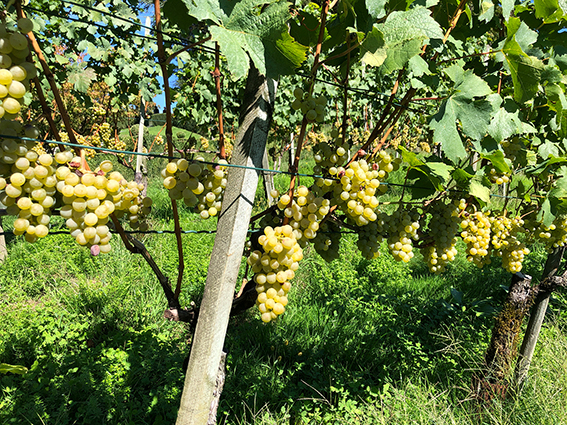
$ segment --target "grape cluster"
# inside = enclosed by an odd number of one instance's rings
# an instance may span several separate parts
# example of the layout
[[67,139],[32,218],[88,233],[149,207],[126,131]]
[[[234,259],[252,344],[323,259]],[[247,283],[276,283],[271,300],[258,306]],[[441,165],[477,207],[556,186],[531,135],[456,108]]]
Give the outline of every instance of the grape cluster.
[[523,232],[524,221],[518,217],[512,219],[507,217],[502,216],[500,217],[489,217],[491,225],[492,235],[491,240],[492,246],[496,255],[502,258],[502,265],[508,272],[515,273],[521,271],[524,258],[529,252],[529,250],[524,243],[518,240],[518,235]]
[[431,209],[431,217],[428,224],[430,237],[433,239],[433,245],[424,247],[422,253],[428,264],[429,269],[433,273],[440,273],[444,271],[446,266],[449,262],[453,261],[457,253],[456,245],[457,241],[456,237],[459,233],[461,229],[461,221],[459,217],[460,213],[465,209],[466,205],[464,198],[459,200],[455,200],[447,204],[443,203],[435,203]]
[[276,319],[283,313],[288,302],[287,295],[291,287],[290,280],[295,276],[295,272],[298,268],[298,263],[303,257],[303,252],[296,239],[291,225],[273,227],[265,227],[263,234],[258,239],[258,243],[262,246],[262,250],[256,250],[251,253],[247,260],[253,271],[258,295],[256,303],[261,315],[262,321],[266,323]]
[[[94,255],[110,252],[111,248],[110,244],[111,234],[107,225],[110,214],[114,213],[119,218],[127,216],[132,227],[147,230],[145,219],[150,210],[152,202],[150,198],[142,198],[141,193],[144,185],[139,185],[135,182],[127,182],[119,172],[112,171],[113,167],[111,161],[103,161],[95,172],[84,172],[79,169],[80,158],[76,157],[68,165],[62,165],[57,168],[56,175],[58,180],[57,189],[62,195],[63,206],[60,211],[61,216],[66,218],[66,225],[78,244],[89,247]],[[57,154],[55,159],[59,162],[58,158]]]
[[383,213],[380,214],[380,221],[377,226],[382,226],[381,232],[388,235],[387,243],[389,251],[394,258],[398,261],[409,262],[414,257],[412,240],[418,240],[418,234],[420,214],[416,211],[411,210],[399,209],[390,215]]
[[313,241],[314,248],[325,261],[330,262],[340,257],[339,251],[341,238],[341,227],[330,221],[326,221],[322,223],[319,231]]
[[479,210],[475,212],[466,212],[460,224],[462,229],[461,236],[466,243],[467,260],[481,268],[486,264],[490,264],[491,260],[489,255],[491,236],[491,226],[489,218]]
[[[34,242],[41,237],[48,235],[51,211],[55,204],[56,185],[57,181],[54,175],[53,158],[48,154],[39,155],[31,149],[36,145],[34,141],[19,143],[15,139],[5,138],[1,140],[0,169],[0,202],[7,207],[7,215],[13,215],[17,217],[14,223],[14,234],[19,235],[25,235],[25,239],[30,242]],[[24,126],[18,121],[1,120],[0,125],[0,133],[9,136],[24,136],[30,138],[38,138],[38,133],[34,126]]]
[[494,168],[490,168],[488,171],[488,175],[491,182],[500,185],[507,183],[510,181],[510,174],[508,173],[503,173],[498,171]]
[[369,259],[377,258],[379,255],[380,245],[383,240],[383,236],[381,232],[383,228],[382,223],[372,222],[364,226],[361,226],[358,231],[358,235],[357,246],[364,258]]
[[33,63],[27,62],[27,58],[30,52],[28,46],[28,38],[24,35],[33,30],[33,25],[32,21],[26,18],[22,18],[17,21],[17,28],[11,28],[4,24],[0,24],[0,97],[1,101],[0,112],[0,118],[11,120],[17,117],[23,103],[24,96],[29,89],[29,80],[35,78],[37,71]]
[[320,122],[324,121],[327,98],[323,95],[314,98],[311,93],[305,92],[300,88],[296,88],[293,93],[295,98],[291,105],[294,110],[300,110],[309,122]]
[[317,196],[305,186],[302,185],[295,188],[293,200],[287,193],[279,197],[279,192],[275,191],[271,194],[274,198],[279,198],[277,204],[278,208],[282,211],[284,216],[289,220],[289,224],[292,228],[295,236],[301,246],[305,246],[308,240],[312,240],[317,236],[320,224],[323,219],[330,211],[330,201],[325,198]]
[[[335,187],[334,194],[337,199],[338,208],[354,221],[359,226],[363,226],[377,219],[377,215],[375,211],[379,204],[379,202],[376,196],[376,192],[380,193],[382,192],[378,189],[380,185],[379,172],[371,163],[370,165],[364,159],[352,162],[346,169],[339,167],[334,175],[340,179],[340,184]],[[331,175],[336,170],[331,170]]]
[[529,239],[532,243],[536,241],[543,243],[549,253],[556,248],[561,247],[567,244],[567,216],[563,215],[557,216],[553,222],[549,226],[545,226],[542,222],[529,218],[531,215],[525,219],[524,228]]
[[203,164],[204,159],[199,157],[194,161],[190,162],[183,158],[171,161],[162,172],[163,182],[165,188],[169,190],[169,196],[173,199],[183,199],[185,204],[200,214],[201,218],[206,219],[217,215],[221,209],[223,196],[227,181],[227,169],[225,160],[220,160],[217,166]]

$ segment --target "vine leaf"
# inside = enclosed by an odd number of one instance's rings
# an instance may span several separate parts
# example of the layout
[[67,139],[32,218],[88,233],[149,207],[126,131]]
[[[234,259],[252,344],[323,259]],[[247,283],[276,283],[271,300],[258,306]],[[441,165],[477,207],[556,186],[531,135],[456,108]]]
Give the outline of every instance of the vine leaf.
[[78,91],[85,93],[87,92],[91,82],[97,78],[94,69],[89,67],[85,68],[82,68],[75,64],[67,68],[68,76],[68,81],[73,84],[74,88]]
[[380,67],[381,74],[387,74],[404,67],[409,60],[414,56],[421,53],[423,45],[427,43],[429,39],[443,39],[443,33],[439,24],[430,16],[431,12],[423,7],[416,7],[408,11],[397,11],[390,14],[384,23],[380,24],[375,24],[373,27],[383,34],[386,54],[387,55]]
[[536,18],[544,20],[544,23],[554,23],[560,21],[564,16],[567,12],[567,5],[564,0],[561,3],[557,0],[534,0],[535,12]]
[[476,177],[471,180],[469,190],[470,194],[478,199],[487,203],[490,201],[490,188],[482,184],[482,182],[478,180]]
[[548,101],[548,105],[550,109],[556,112],[556,122],[558,129],[557,135],[563,138],[567,137],[567,99],[563,90],[558,84],[551,84],[546,87],[545,91]]
[[431,118],[430,125],[434,132],[434,141],[440,144],[448,158],[455,163],[466,157],[467,153],[457,127],[460,122],[463,133],[474,140],[479,140],[486,134],[493,109],[492,103],[485,99],[476,99],[489,95],[491,90],[487,83],[470,70],[466,71],[458,65],[453,65],[444,71],[455,84],[452,94],[443,102],[438,113]]
[[494,138],[498,143],[509,138],[514,135],[528,133],[532,133],[537,130],[530,124],[522,121],[519,115],[519,108],[512,99],[505,99],[501,108],[499,108],[492,118],[488,128],[489,135]]
[[504,58],[504,62],[511,74],[514,87],[514,99],[520,103],[524,103],[533,98],[539,88],[539,84],[543,67],[543,63],[535,57],[527,55],[522,48],[520,41],[525,49],[528,42],[527,38],[532,31],[528,32],[524,30],[527,26],[517,18],[510,18],[507,26],[508,34],[502,50],[502,54]]
[[288,2],[281,0],[264,1],[260,0],[245,0],[238,2],[231,2],[224,0],[214,0],[196,1],[184,0],[190,14],[198,19],[211,21],[216,25],[211,25],[209,29],[213,40],[218,42],[222,53],[226,56],[229,70],[237,80],[246,75],[250,66],[250,58],[261,74],[274,78],[280,75],[293,73],[295,69],[301,65],[306,58],[307,47],[298,43],[289,35],[286,23],[290,17]]

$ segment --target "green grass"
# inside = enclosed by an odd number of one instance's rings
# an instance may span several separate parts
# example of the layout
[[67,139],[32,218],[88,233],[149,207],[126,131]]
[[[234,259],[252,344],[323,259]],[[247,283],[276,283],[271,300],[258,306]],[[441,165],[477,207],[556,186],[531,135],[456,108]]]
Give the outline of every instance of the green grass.
[[[566,424],[567,346],[565,299],[559,294],[552,303],[525,389],[520,396],[481,407],[471,400],[471,378],[480,366],[490,335],[494,309],[501,305],[510,276],[495,263],[480,271],[460,257],[440,277],[429,274],[419,255],[408,264],[397,263],[386,252],[371,262],[358,255],[353,235],[346,235],[341,244],[341,259],[328,264],[309,248],[293,283],[288,310],[276,324],[263,325],[254,311],[231,319],[226,344],[228,373],[219,408],[219,422],[229,424],[320,424]],[[9,256],[0,268],[0,362],[24,365],[30,369],[26,375],[0,375],[0,424],[159,424],[174,423],[184,381],[181,365],[189,350],[190,332],[185,325],[163,320],[166,300],[154,274],[140,256],[130,254],[115,237],[111,254],[93,258],[67,235],[55,235],[28,245],[19,238],[9,239]],[[201,299],[214,237],[209,234],[184,234],[185,271],[181,301],[184,306]],[[178,261],[174,235],[148,235],[141,238],[165,274],[175,281]],[[151,228],[173,229],[169,200],[158,181],[153,180],[148,190],[155,202]],[[213,230],[214,220],[203,221],[182,207],[181,220],[184,229]],[[546,255],[536,248],[527,258],[524,268],[533,276],[539,276]],[[278,175],[275,186],[284,188],[288,179]],[[459,291],[462,301],[453,297]]]

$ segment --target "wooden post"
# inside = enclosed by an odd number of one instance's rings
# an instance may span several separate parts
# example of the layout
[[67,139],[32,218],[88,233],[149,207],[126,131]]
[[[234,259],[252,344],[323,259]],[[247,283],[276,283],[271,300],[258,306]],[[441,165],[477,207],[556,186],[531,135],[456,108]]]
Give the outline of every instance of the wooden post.
[[508,293],[502,309],[495,320],[490,343],[485,356],[485,366],[481,373],[480,377],[475,377],[474,385],[477,396],[480,400],[488,401],[495,397],[504,398],[507,392],[509,382],[508,378],[516,355],[522,323],[524,318],[533,302],[535,292],[531,286],[531,277],[520,273],[515,273],[512,278]]
[[[4,235],[0,235],[0,264],[4,262],[7,257],[8,254],[7,249],[5,237]],[[2,221],[0,216],[0,234],[4,232],[2,225]]]
[[[231,168],[229,174],[210,263],[204,292],[192,345],[182,397],[176,425],[206,425],[214,401],[214,392],[236,284],[260,172],[252,169]],[[261,167],[270,123],[275,95],[276,82],[260,75],[253,66],[249,71],[237,139],[231,162],[231,164]]]
[[[532,310],[519,354],[519,359],[516,365],[514,382],[516,389],[521,389],[525,383],[538,338],[548,305],[552,291],[540,291],[537,296]],[[565,251],[565,247],[557,248],[548,256],[541,279],[542,283],[546,279],[556,275]]]
[[[273,173],[264,171],[262,173],[267,202],[270,207],[275,203],[275,199],[271,195],[271,193],[274,188]],[[270,169],[269,164],[269,159],[267,150],[265,148],[263,157],[262,168],[266,169]]]

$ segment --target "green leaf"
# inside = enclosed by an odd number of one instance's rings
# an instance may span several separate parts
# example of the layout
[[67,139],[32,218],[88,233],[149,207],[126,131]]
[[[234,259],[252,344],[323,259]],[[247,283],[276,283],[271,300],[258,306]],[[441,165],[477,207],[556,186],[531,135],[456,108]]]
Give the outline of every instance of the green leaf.
[[557,133],[559,137],[567,137],[567,99],[565,95],[564,91],[560,85],[556,84],[549,84],[545,89],[546,94],[548,101],[548,105],[550,109],[556,112],[556,122],[559,129]]
[[560,21],[564,16],[565,13],[560,6],[558,0],[534,0],[535,12],[536,18],[544,20],[544,23],[552,23]]
[[408,67],[415,77],[420,77],[425,74],[429,75],[432,73],[429,69],[429,65],[420,55],[416,55],[411,58],[408,62]]
[[374,26],[365,39],[360,47],[360,51],[363,53],[362,60],[370,66],[377,67],[381,66],[384,62],[387,56],[387,49],[385,48],[384,37],[382,33]]
[[493,19],[495,10],[494,3],[490,0],[483,0],[480,4],[480,13],[478,17],[479,20],[484,21],[488,23],[489,22]]
[[491,162],[496,170],[502,173],[506,173],[510,172],[510,168],[504,157],[503,151],[498,150],[491,154],[481,154],[481,158],[485,159]]
[[455,163],[466,157],[466,151],[461,138],[457,129],[457,122],[460,121],[463,133],[475,140],[482,138],[487,132],[493,107],[487,100],[478,100],[474,98],[486,96],[491,93],[491,89],[486,82],[474,74],[472,70],[465,70],[457,64],[445,69],[446,74],[455,82],[454,90],[450,97],[444,101],[438,113],[431,118],[430,125],[434,132],[434,141],[441,144],[443,151],[451,161]]
[[552,211],[552,205],[549,198],[546,198],[542,204],[540,211],[538,212],[537,219],[542,221],[545,226],[549,227],[553,222],[555,218],[555,214]]
[[463,188],[468,188],[471,180],[474,176],[474,175],[470,173],[463,169],[455,169],[452,173],[451,175],[457,184],[459,186]]
[[28,369],[26,367],[19,365],[12,365],[4,363],[0,363],[0,373],[9,373],[7,372],[18,374],[23,374],[27,373]]
[[183,0],[190,15],[198,20],[203,21],[209,20],[218,25],[227,18],[235,2],[231,5],[229,1],[223,0]]
[[416,7],[407,11],[396,11],[390,14],[384,23],[376,25],[377,29],[383,33],[387,56],[380,68],[381,74],[387,74],[404,67],[409,60],[414,56],[420,53],[424,44],[428,43],[428,39],[443,39],[443,33],[439,24],[430,16],[431,12],[423,7]]
[[402,160],[408,164],[410,168],[415,167],[419,167],[425,165],[423,161],[418,158],[416,154],[408,150],[403,146],[399,146],[399,148],[402,154]]
[[451,173],[455,168],[451,166],[442,162],[435,162],[429,161],[425,164],[429,170],[431,174],[434,174],[440,178],[446,183],[451,177]]
[[499,108],[493,117],[488,128],[488,132],[498,143],[509,138],[514,135],[528,133],[532,133],[537,130],[530,124],[522,121],[519,116],[520,111],[516,104],[510,99],[505,99],[503,107]]
[[567,176],[563,176],[554,182],[552,190],[550,191],[548,196],[550,197],[561,198],[567,198]]
[[543,69],[543,63],[535,57],[526,54],[516,39],[516,35],[525,23],[518,24],[520,18],[510,18],[508,25],[508,36],[502,51],[505,63],[511,74],[514,86],[514,99],[520,103],[524,103],[532,99],[539,89],[539,83],[541,79],[541,73]]
[[556,144],[546,139],[545,143],[541,144],[538,148],[538,153],[542,159],[547,159],[551,157],[559,157],[560,155],[559,150]]
[[96,80],[96,74],[93,68],[89,68],[81,69],[77,66],[75,67],[69,68],[68,81],[73,84],[74,89],[81,92],[86,93],[92,81]]
[[365,0],[365,2],[368,13],[373,20],[375,20],[385,15],[385,6],[388,0]]
[[487,203],[490,201],[490,188],[485,186],[479,181],[476,178],[471,181],[469,190],[471,195]]
[[511,13],[514,8],[514,6],[515,0],[503,0],[501,1],[502,7],[502,14],[506,22],[510,17]]

